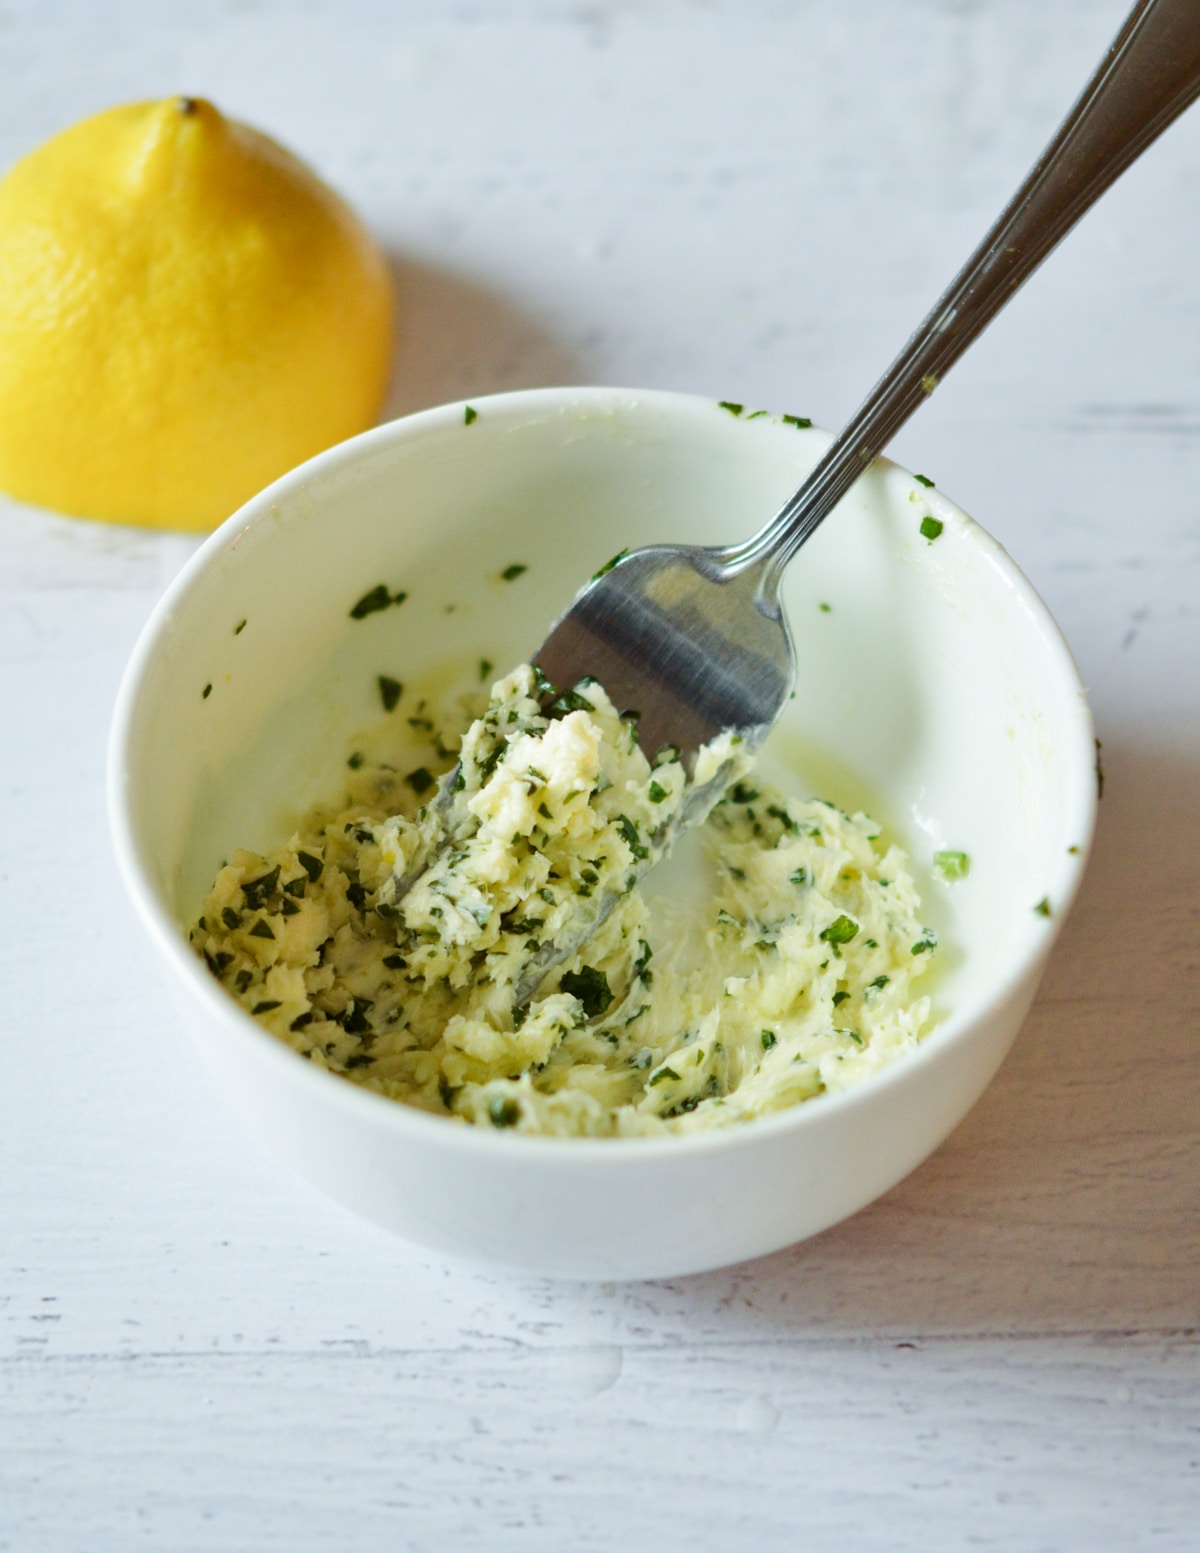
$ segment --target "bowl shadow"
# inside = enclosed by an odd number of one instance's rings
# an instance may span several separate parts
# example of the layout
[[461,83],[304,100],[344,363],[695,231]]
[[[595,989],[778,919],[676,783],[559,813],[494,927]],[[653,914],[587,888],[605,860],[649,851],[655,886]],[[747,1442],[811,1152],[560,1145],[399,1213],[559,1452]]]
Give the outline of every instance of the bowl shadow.
[[906,1181],[849,1221],[777,1255],[710,1274],[640,1286],[644,1303],[673,1308],[690,1325],[732,1337],[758,1333],[813,1338],[821,1335],[1174,1330],[1194,1327],[1200,1314],[1200,1175],[1200,998],[1196,892],[1200,871],[1200,760],[1115,742],[1105,750],[1106,784],[1094,852],[1074,912],[1058,944],[1029,1018],[994,1084],[947,1142]]
[[379,421],[387,421],[431,406],[477,395],[583,381],[578,364],[549,332],[506,298],[473,280],[393,250],[387,256],[397,298],[396,342],[391,380]]

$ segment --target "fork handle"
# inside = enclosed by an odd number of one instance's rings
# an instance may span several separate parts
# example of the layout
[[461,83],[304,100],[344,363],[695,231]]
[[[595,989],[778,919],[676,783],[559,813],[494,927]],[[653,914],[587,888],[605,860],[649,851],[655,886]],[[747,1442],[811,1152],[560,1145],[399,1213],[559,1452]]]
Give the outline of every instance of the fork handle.
[[988,233],[857,412],[797,492],[758,534],[722,557],[731,572],[762,564],[762,593],[773,598],[782,569],[1012,295],[1103,192],[1200,93],[1200,4],[1195,0],[1139,0],[1058,132]]

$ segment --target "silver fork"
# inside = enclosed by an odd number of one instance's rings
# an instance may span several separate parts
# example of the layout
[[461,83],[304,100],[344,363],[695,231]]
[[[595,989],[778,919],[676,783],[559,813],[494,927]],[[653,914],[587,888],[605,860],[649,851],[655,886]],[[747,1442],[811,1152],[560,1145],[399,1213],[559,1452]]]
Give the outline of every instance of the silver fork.
[[[675,745],[691,772],[698,749],[724,731],[736,731],[748,753],[759,746],[779,716],[796,682],[795,656],[778,591],[788,562],[1017,289],[1110,184],[1200,93],[1200,0],[1140,0],[1061,127],[992,228],[803,485],[757,535],[729,547],[651,546],[617,558],[593,578],[551,630],[534,659],[548,679],[563,689],[593,675],[619,708],[638,713],[640,742],[647,755]],[[525,1004],[550,969],[575,953],[607,917],[621,896],[613,893],[593,899],[590,914],[569,936],[544,944],[516,983],[515,1002]],[[668,849],[681,829],[703,818],[726,784],[721,772],[701,785],[691,784],[685,805],[670,826],[654,838],[640,874]],[[398,901],[446,842],[453,827],[457,771],[444,777],[435,802],[442,838],[395,883]]]
[[751,750],[763,741],[790,696],[796,677],[795,655],[779,598],[780,575],[799,549],[1017,289],[1110,184],[1200,94],[1200,0],[1143,0],[1133,10],[1063,124],[995,224],[803,485],[761,531],[741,544],[716,549],[662,544],[625,554],[585,587],[533,657],[556,686],[574,686],[584,675],[595,675],[618,707],[637,710],[642,748],[651,754],[664,745],[678,745],[689,768],[699,747],[724,730],[737,730]]

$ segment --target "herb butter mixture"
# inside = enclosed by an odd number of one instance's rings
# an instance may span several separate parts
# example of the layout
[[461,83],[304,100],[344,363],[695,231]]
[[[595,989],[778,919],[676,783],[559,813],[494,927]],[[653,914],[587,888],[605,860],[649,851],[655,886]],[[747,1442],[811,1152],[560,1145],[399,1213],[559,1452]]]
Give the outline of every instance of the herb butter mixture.
[[[693,789],[673,749],[649,760],[638,744],[635,719],[622,719],[595,681],[557,695],[535,669],[524,665],[496,685],[486,709],[460,736],[417,715],[439,757],[412,771],[352,755],[346,806],[314,810],[287,844],[264,856],[241,851],[219,872],[191,938],[215,974],[252,1016],[309,1060],[389,1098],[474,1123],[554,1135],[631,1136],[694,1131],[746,1120],[852,1084],[918,1043],[930,1006],[913,988],[937,942],[918,920],[919,901],[900,849],[880,846],[876,824],[823,802],[788,799],[757,780],[729,734],[703,753],[696,780],[719,769],[737,777],[700,829],[716,882],[700,927],[673,925],[667,908],[648,905],[638,879],[669,843]],[[583,946],[556,962],[554,947],[576,943]],[[435,770],[456,771],[440,789]]]

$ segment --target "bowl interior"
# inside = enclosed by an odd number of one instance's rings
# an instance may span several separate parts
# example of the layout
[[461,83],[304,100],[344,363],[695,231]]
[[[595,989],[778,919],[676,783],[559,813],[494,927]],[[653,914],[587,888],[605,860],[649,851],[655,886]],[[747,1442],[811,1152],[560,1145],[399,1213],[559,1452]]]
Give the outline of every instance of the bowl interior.
[[[354,734],[380,716],[377,675],[423,686],[478,685],[482,658],[501,671],[530,656],[577,586],[619,549],[654,541],[724,544],[752,533],[798,485],[829,439],[770,417],[742,420],[706,400],[602,390],[550,390],[477,401],[478,418],[467,426],[461,406],[428,412],[356,439],[284,478],[215,535],[177,584],[143,647],[126,725],[123,800],[136,856],[151,893],[177,923],[191,919],[219,864],[237,848],[277,845],[309,802],[336,794]],[[1090,725],[1072,664],[1052,621],[998,546],[953,505],[886,462],[864,478],[791,566],[784,595],[799,660],[798,692],[768,746],[765,766],[791,790],[871,812],[910,851],[930,922],[944,943],[936,994],[943,1012],[962,1013],[991,995],[1045,924],[1034,908],[1045,897],[1057,913],[1067,907],[1091,833]],[[950,885],[932,871],[932,853],[946,847],[970,854],[970,876]],[[379,582],[406,602],[355,620],[350,608]],[[945,527],[932,543],[919,530],[930,511]]]

